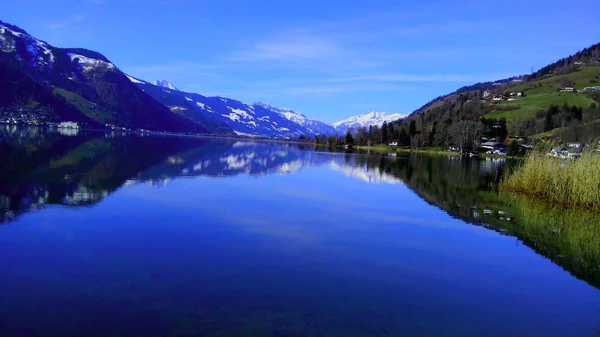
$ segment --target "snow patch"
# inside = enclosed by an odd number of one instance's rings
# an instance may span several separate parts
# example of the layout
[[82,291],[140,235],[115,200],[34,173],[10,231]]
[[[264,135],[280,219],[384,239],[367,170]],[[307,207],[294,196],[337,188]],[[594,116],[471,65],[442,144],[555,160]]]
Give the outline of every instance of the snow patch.
[[253,119],[253,117],[248,114],[245,110],[238,109],[229,107],[230,110],[235,114],[240,116],[245,119]]
[[140,84],[144,84],[144,82],[137,79],[128,75],[126,75],[127,77],[131,82]]
[[88,71],[95,68],[100,67],[106,67],[107,69],[114,70],[115,68],[114,64],[100,60],[95,59],[84,56],[79,54],[71,53],[67,53],[71,60],[71,61],[75,62],[77,59],[77,62],[80,66],[82,71]]
[[234,113],[231,113],[227,115],[222,115],[225,117],[230,119],[235,122],[239,121],[240,119],[239,115],[238,115]]
[[257,135],[249,133],[240,132],[238,131],[234,131],[235,134],[241,136],[254,137],[258,136]]
[[14,40],[14,39],[4,35],[7,31],[13,32],[7,28],[2,26],[1,28],[0,26],[0,51],[7,53],[15,52],[16,48],[16,44]]

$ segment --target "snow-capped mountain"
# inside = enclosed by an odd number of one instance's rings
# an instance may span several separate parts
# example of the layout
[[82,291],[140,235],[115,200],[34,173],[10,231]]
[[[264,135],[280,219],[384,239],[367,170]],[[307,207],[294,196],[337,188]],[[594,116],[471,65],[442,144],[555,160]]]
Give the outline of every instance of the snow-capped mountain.
[[284,109],[260,102],[249,104],[223,97],[209,97],[179,90],[168,80],[144,81],[124,74],[118,67],[99,52],[80,48],[61,48],[55,47],[30,35],[24,30],[16,26],[0,21],[0,89],[0,102],[2,106],[21,105],[25,102],[31,102],[39,108],[26,117],[46,122],[73,121],[95,127],[103,127],[108,124],[133,129],[213,134],[235,134],[249,136],[281,138],[313,137],[320,134],[330,135],[337,133],[336,129],[343,132],[349,127],[373,124],[379,125],[385,120],[392,120],[402,116],[371,113],[330,125],[311,119],[291,109]]
[[37,108],[30,112],[28,118],[35,118],[45,122],[72,121],[96,127],[113,124],[129,128],[182,132],[208,132],[206,130],[184,118],[174,114],[166,107],[155,100],[133,85],[121,71],[101,53],[83,48],[58,48],[36,38],[17,26],[0,21],[0,89],[0,102],[2,106],[20,105],[27,101]]
[[280,109],[265,103],[248,104],[232,99],[221,97],[209,97],[194,93],[190,93],[161,86],[129,76],[129,79],[145,92],[169,108],[175,113],[182,115],[217,133],[234,133],[238,135],[249,136],[283,138],[296,138],[303,135],[311,137],[321,133],[332,133],[336,130],[321,122],[310,120],[303,115],[288,109]]
[[399,119],[405,118],[407,115],[397,113],[393,114],[387,114],[384,112],[371,112],[351,117],[347,119],[331,124],[337,131],[341,133],[345,133],[349,129],[354,130],[360,127],[378,126],[382,126],[384,122],[388,122],[395,121]]
[[162,79],[164,80],[155,80],[150,82],[151,84],[169,89],[174,90],[178,90],[170,81],[166,80]]
[[312,134],[317,135],[323,134],[328,135],[336,134],[337,130],[330,125],[319,121],[307,118],[306,116],[300,113],[290,109],[284,108],[278,108],[270,104],[263,102],[256,102],[251,105],[256,106],[260,106],[264,108],[275,112],[288,119],[289,120],[302,126],[309,130]]

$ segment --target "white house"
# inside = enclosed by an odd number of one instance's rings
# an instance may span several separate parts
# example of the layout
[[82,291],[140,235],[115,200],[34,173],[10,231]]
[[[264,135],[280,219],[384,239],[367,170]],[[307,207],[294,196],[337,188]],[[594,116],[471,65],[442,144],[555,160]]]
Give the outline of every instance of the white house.
[[486,90],[485,90],[482,95],[483,98],[486,98],[492,95],[492,93],[490,91]]
[[560,157],[566,154],[568,150],[567,148],[563,146],[559,146],[559,147],[552,149],[548,155],[552,157]]
[[492,150],[496,148],[497,144],[497,143],[493,141],[489,141],[481,144],[480,147],[488,149],[492,149]]
[[495,96],[491,99],[494,101],[502,101],[504,100],[504,96],[500,95],[496,95],[498,96]]
[[563,87],[565,88],[561,88],[560,91],[561,92],[573,92],[576,90],[572,87]]

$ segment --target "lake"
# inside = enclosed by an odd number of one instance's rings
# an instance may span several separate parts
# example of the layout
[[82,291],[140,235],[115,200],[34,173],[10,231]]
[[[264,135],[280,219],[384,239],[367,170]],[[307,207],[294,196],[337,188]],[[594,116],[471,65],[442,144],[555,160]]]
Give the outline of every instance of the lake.
[[127,135],[118,133],[59,132],[10,128],[0,129],[0,336],[597,336],[600,330],[600,243],[599,215],[559,209],[518,197],[498,195],[495,191],[504,172],[517,164],[503,159],[463,159],[448,156],[386,155],[316,151],[310,145],[252,141]]

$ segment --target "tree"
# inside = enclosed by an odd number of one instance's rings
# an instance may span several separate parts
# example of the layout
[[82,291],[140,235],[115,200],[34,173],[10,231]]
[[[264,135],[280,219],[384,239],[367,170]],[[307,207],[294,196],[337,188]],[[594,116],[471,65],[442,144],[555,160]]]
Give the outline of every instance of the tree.
[[483,128],[481,127],[483,126],[481,122],[468,120],[462,120],[452,124],[450,129],[454,140],[460,147],[461,151],[469,150],[472,149],[474,142],[481,134]]
[[508,132],[506,120],[505,118],[501,118],[498,123],[497,125],[498,125],[496,132],[496,137],[497,141],[503,142],[507,137],[508,136]]
[[354,144],[354,139],[351,132],[349,131],[347,131],[345,138],[345,144]]
[[388,126],[387,122],[384,121],[384,122],[381,128],[382,134],[381,140],[383,144],[388,144]]
[[571,111],[572,117],[580,121],[582,120],[583,114],[583,109],[581,108],[576,107],[578,106],[573,105],[571,109]]
[[410,139],[408,134],[405,129],[406,128],[401,128],[399,135],[398,144],[398,146],[409,146],[410,144]]
[[398,132],[399,134],[398,127],[391,123],[388,123],[388,137],[390,141],[397,141],[398,139]]
[[552,113],[551,115],[550,111],[546,113],[544,125],[544,132],[546,132],[552,130],[553,128]]
[[434,146],[436,131],[437,126],[437,122],[434,122],[432,127],[430,131],[428,136],[428,140],[429,146]]
[[416,121],[412,120],[411,119],[409,126],[409,135],[411,138],[415,136],[417,131],[416,125]]
[[507,149],[507,155],[510,156],[518,156],[520,153],[520,148],[519,144],[515,141],[513,141],[509,143]]

